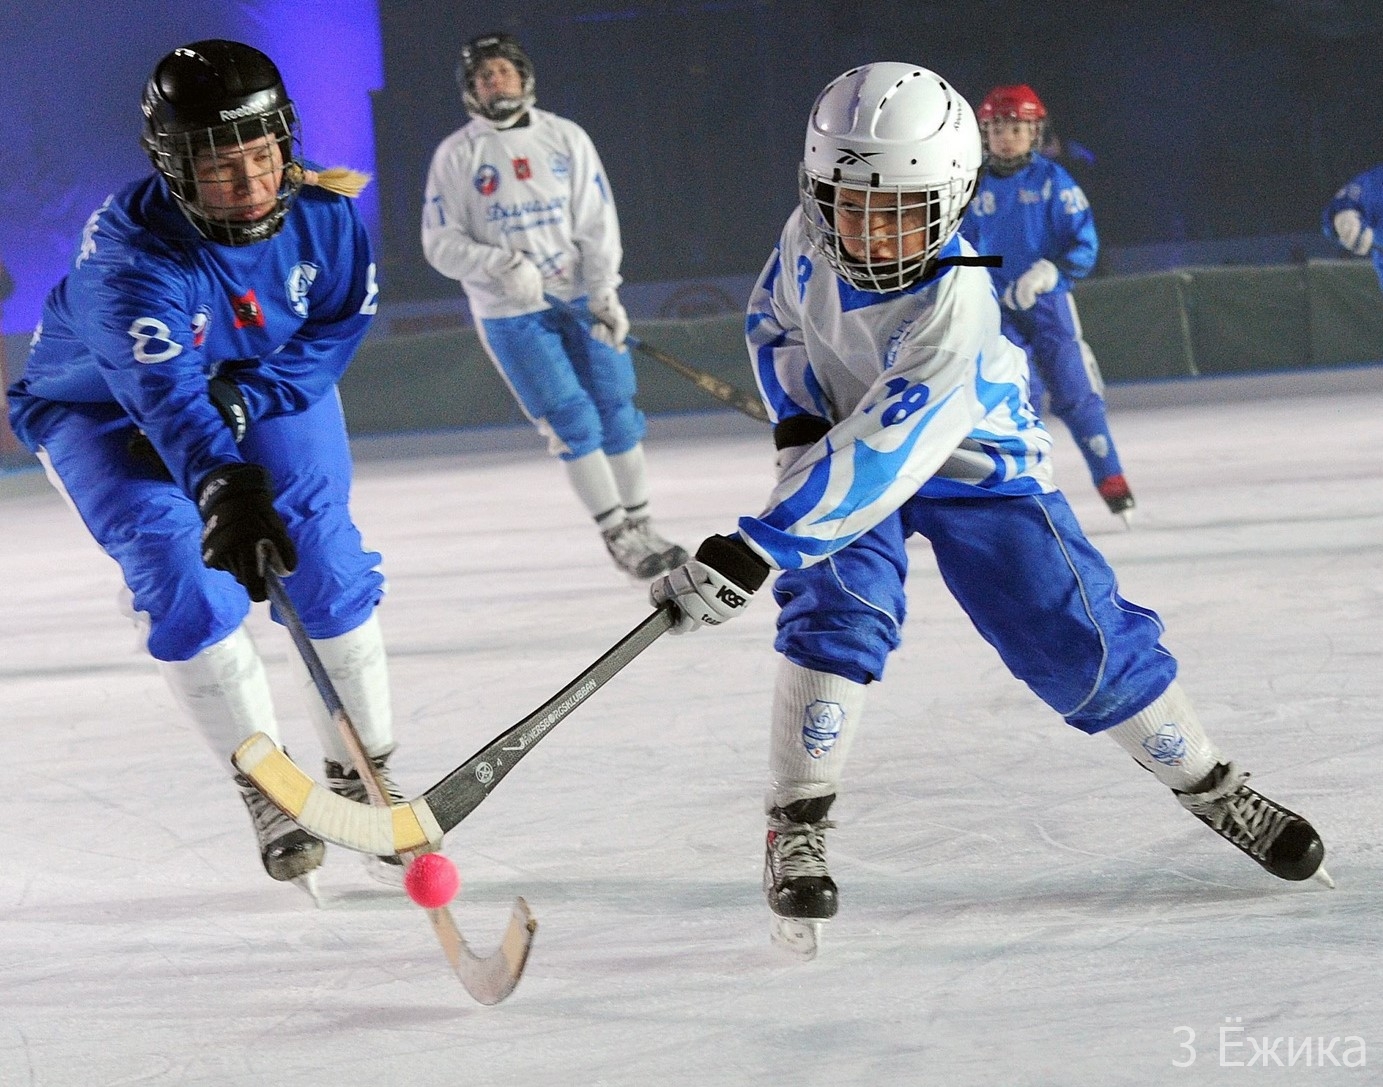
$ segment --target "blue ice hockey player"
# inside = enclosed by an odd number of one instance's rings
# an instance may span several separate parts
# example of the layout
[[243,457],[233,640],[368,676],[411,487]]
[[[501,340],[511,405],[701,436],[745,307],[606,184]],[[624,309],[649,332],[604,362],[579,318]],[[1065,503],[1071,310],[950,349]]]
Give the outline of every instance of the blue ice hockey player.
[[952,85],[931,71],[908,64],[879,63],[848,71],[826,87],[810,112],[799,199],[749,300],[746,337],[762,397],[774,422],[778,481],[761,513],[739,519],[737,532],[704,540],[694,559],[652,583],[652,603],[676,602],[678,633],[739,616],[774,569],[780,655],[771,719],[764,884],[777,938],[808,952],[823,922],[837,912],[837,888],[826,867],[825,834],[870,684],[880,681],[905,619],[908,536],[926,537],[943,581],[1011,672],[1078,731],[1107,735],[1173,793],[1182,805],[1273,874],[1289,881],[1324,875],[1322,841],[1307,821],[1248,787],[1247,773],[1208,738],[1177,678],[1177,662],[1161,644],[1157,615],[1120,597],[1113,570],[1085,536],[1052,477],[1049,436],[1024,398],[1027,365],[1023,353],[1001,334],[1000,311],[982,259],[956,232],[981,168],[980,136],[973,111]]
[[1383,287],[1383,253],[1376,244],[1375,235],[1378,228],[1383,225],[1383,165],[1377,165],[1361,173],[1336,192],[1324,210],[1322,218],[1322,228],[1325,235],[1353,254],[1370,257]]
[[1047,110],[1034,91],[1026,85],[997,86],[984,98],[977,115],[985,147],[985,171],[961,227],[961,235],[981,253],[1002,255],[1003,265],[990,270],[1001,303],[1004,335],[1028,352],[1031,373],[1030,401],[1065,422],[1081,451],[1095,485],[1111,511],[1130,521],[1135,501],[1125,477],[1107,419],[1102,379],[1094,354],[1084,339],[1071,289],[1072,281],[1088,274],[1095,264],[1098,246],[1094,218],[1083,191],[1064,168],[1039,153]]
[[[270,57],[239,42],[207,39],[175,50],[159,61],[144,91],[142,144],[156,171],[110,196],[86,221],[71,271],[48,295],[24,373],[8,391],[13,428],[66,495],[99,545],[118,563],[148,647],[168,685],[225,768],[235,747],[255,732],[277,733],[270,686],[245,622],[251,603],[267,596],[260,548],[268,548],[295,606],[372,758],[382,767],[394,747],[386,658],[375,611],[384,587],[377,553],[365,550],[348,508],[352,466],[337,385],[377,309],[378,290],[368,237],[352,199],[369,178],[345,167],[316,172],[302,161],[298,114]],[[267,874],[310,887],[325,846],[290,822],[241,779]],[[326,753],[326,771],[333,790],[363,800],[365,793],[342,741],[303,668],[299,679]]]

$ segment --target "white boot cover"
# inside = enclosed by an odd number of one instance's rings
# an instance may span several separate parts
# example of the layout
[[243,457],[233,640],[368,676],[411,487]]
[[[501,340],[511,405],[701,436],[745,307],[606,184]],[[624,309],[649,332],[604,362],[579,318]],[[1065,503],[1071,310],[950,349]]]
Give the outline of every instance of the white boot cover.
[[775,689],[770,746],[770,791],[767,801],[768,808],[785,806],[798,800],[836,794],[865,702],[866,686],[832,674],[803,668],[784,658],[779,663]]
[[[353,630],[333,638],[311,641],[367,753],[376,757],[392,750],[394,745],[390,689],[387,660],[377,614],[372,614],[368,620]],[[299,654],[294,650],[290,655],[297,682],[302,689],[312,723],[319,735],[325,757],[348,767],[352,761],[340,733]]]
[[611,528],[624,520],[624,507],[611,465],[604,452],[598,450],[582,457],[562,462],[566,470],[570,484],[579,499],[602,530]]
[[279,743],[278,730],[267,676],[248,629],[243,625],[228,637],[203,650],[189,660],[176,662],[158,661],[159,669],[174,696],[217,756],[229,767],[232,753],[256,731],[263,732]]
[[1195,710],[1180,684],[1174,680],[1164,693],[1138,714],[1107,730],[1106,734],[1122,747],[1141,765],[1152,772],[1162,783],[1177,791],[1185,791],[1202,782],[1219,763],[1227,761],[1204,732]]
[[625,509],[634,515],[645,512],[649,501],[649,487],[647,477],[645,452],[641,443],[628,451],[607,457],[616,483],[621,503]]

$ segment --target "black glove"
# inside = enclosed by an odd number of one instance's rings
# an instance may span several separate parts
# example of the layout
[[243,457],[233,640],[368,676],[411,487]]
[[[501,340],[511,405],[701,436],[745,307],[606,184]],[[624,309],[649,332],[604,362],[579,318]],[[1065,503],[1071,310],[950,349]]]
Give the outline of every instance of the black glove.
[[[208,381],[208,396],[232,434],[234,441],[238,444],[243,440],[248,428],[248,415],[244,399],[237,385],[228,378],[217,376]],[[173,477],[160,455],[144,431],[136,429],[127,443],[127,450],[131,457],[158,479],[172,481]]]
[[230,430],[235,441],[238,445],[245,437],[248,427],[248,415],[245,401],[237,384],[228,378],[221,376],[215,376],[208,381],[208,395]]
[[228,571],[242,584],[254,601],[265,601],[267,593],[259,556],[262,543],[269,546],[272,569],[281,575],[292,573],[297,564],[296,550],[282,520],[272,505],[273,494],[269,474],[263,467],[251,464],[234,464],[217,469],[206,476],[199,486],[197,502],[204,525],[202,536],[202,559],[207,566]]

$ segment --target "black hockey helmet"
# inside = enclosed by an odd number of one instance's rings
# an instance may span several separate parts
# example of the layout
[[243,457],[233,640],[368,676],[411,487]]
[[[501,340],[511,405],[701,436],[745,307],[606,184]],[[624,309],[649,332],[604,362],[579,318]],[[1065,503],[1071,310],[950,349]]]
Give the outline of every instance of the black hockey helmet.
[[[455,75],[467,111],[501,125],[516,120],[536,102],[534,67],[517,38],[505,32],[493,31],[474,37],[462,47]],[[497,57],[510,61],[518,71],[522,82],[522,92],[519,98],[500,98],[484,106],[475,95],[475,75],[482,61]]]
[[[203,40],[178,48],[159,61],[145,88],[142,104],[144,119],[141,142],[157,171],[163,175],[182,210],[203,236],[223,244],[239,246],[264,240],[277,234],[302,183],[299,121],[275,63],[260,51],[242,43],[225,40]],[[277,142],[283,163],[276,206],[269,215],[250,221],[237,220],[207,209],[199,198],[194,163],[198,154],[233,151],[266,136]]]

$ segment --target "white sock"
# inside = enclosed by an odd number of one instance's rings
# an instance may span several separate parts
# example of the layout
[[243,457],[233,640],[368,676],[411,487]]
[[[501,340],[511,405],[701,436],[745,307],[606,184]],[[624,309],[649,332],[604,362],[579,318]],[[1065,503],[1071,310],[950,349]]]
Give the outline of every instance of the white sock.
[[230,767],[230,757],[241,744],[257,731],[265,733],[278,743],[278,729],[267,676],[248,629],[242,625],[228,637],[206,648],[187,661],[157,661],[159,669],[175,698],[225,767]]
[[645,453],[642,444],[637,444],[625,453],[609,456],[608,460],[616,483],[622,506],[633,515],[644,515],[650,498],[647,478]]
[[[366,751],[373,756],[387,754],[394,746],[390,689],[387,661],[377,615],[373,613],[368,620],[353,630],[336,637],[311,641]],[[297,680],[307,704],[310,718],[318,734],[326,757],[347,767],[353,764],[338,728],[316,688],[301,655],[294,650],[289,654]]]
[[1151,704],[1134,716],[1107,730],[1106,734],[1167,786],[1183,792],[1200,783],[1218,763],[1225,761],[1212,741],[1205,735],[1194,708],[1178,682],[1174,682]]
[[596,451],[576,459],[563,461],[572,488],[602,531],[610,529],[625,519],[624,507],[610,462],[602,450]]
[[783,658],[779,664],[775,686],[770,747],[770,806],[784,806],[798,800],[836,794],[865,700],[866,686],[832,674],[803,668]]

